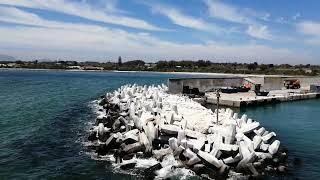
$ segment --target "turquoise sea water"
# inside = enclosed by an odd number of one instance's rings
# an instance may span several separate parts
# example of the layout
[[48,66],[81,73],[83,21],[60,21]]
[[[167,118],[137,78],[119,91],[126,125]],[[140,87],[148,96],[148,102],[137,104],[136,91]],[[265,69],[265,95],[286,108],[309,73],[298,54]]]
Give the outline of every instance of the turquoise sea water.
[[[90,107],[91,102],[107,91],[111,91],[127,83],[148,84],[155,84],[166,83],[169,77],[181,77],[182,75],[151,73],[124,73],[90,72],[42,71],[12,70],[0,70],[0,179],[136,179],[128,174],[115,173],[107,162],[93,160],[86,154],[86,150],[82,143],[86,136],[86,131],[89,122],[94,120],[95,115]],[[275,131],[282,143],[289,151],[290,161],[297,157],[303,161],[303,165],[293,167],[291,172],[287,179],[320,179],[320,100],[309,100],[248,109],[244,112],[250,117],[261,122],[267,129]]]

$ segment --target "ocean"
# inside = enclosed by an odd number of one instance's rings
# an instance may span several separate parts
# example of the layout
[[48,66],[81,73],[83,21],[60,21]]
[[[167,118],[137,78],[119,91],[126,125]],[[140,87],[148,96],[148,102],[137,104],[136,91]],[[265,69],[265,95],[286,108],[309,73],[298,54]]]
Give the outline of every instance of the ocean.
[[[187,77],[191,75],[182,75],[158,73],[122,72],[78,72],[39,70],[0,70],[0,179],[131,179],[144,178],[128,172],[119,172],[114,169],[113,165],[106,161],[100,161],[93,159],[84,144],[90,123],[94,122],[96,116],[93,102],[106,92],[114,90],[125,84],[132,83],[149,85],[167,83],[168,78],[175,77]],[[269,130],[276,131],[279,141],[289,150],[289,161],[291,168],[289,175],[282,177],[265,177],[269,179],[320,179],[320,100],[307,100],[246,109],[241,112],[258,121]],[[195,176],[186,177],[191,179]],[[300,163],[292,163],[297,161]]]

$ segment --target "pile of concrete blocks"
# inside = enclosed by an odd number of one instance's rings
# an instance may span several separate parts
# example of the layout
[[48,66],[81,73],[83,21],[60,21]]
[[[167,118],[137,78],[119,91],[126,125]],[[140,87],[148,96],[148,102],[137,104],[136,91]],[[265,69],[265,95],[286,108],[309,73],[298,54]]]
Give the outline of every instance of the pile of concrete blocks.
[[[103,113],[97,117],[95,125],[90,132],[88,139],[93,142],[94,147],[92,147],[99,156],[110,154],[114,155],[116,163],[120,163],[124,160],[128,160],[139,155],[145,158],[154,157],[161,163],[163,159],[169,156],[173,156],[177,164],[182,167],[190,169],[199,175],[206,174],[213,177],[220,176],[228,176],[229,171],[240,173],[244,175],[255,176],[277,173],[283,173],[287,167],[286,162],[287,156],[287,152],[280,147],[280,141],[275,139],[276,133],[267,131],[260,123],[249,118],[245,114],[240,117],[238,113],[234,113],[232,109],[219,109],[214,112],[204,107],[200,104],[182,95],[174,95],[166,93],[168,89],[165,85],[151,86],[139,86],[134,84],[123,86],[112,93],[108,93],[99,101],[100,111]],[[163,168],[161,164],[152,170],[156,171]],[[217,122],[217,114],[219,115]]]

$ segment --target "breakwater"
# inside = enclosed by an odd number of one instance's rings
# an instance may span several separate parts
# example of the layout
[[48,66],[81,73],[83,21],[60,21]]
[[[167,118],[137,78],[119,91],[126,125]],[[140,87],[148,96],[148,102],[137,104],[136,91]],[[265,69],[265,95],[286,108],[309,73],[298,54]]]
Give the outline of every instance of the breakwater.
[[199,175],[213,177],[225,177],[232,174],[243,175],[259,175],[281,173],[285,173],[287,153],[280,148],[280,141],[275,139],[276,133],[267,131],[264,127],[260,127],[260,123],[249,118],[245,115],[240,117],[230,109],[220,109],[213,112],[190,99],[182,96],[168,94],[166,86],[149,86],[126,85],[111,93],[107,93],[99,102],[101,114],[97,118],[96,123],[91,131],[88,139],[93,143],[91,148],[100,156],[114,154],[114,162],[121,164],[122,168],[135,168],[135,163],[125,162],[135,157],[147,158],[152,157],[157,161],[145,170],[145,176],[157,176],[163,171],[173,168],[187,168]]

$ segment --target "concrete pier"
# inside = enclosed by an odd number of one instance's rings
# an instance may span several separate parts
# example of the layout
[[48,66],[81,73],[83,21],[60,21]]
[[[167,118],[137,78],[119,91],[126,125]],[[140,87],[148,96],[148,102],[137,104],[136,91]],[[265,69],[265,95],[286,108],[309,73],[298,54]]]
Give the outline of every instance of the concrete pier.
[[[227,94],[221,93],[220,104],[221,105],[229,107],[235,107],[239,108],[251,106],[259,106],[267,104],[272,104],[281,102],[320,98],[320,77],[293,76],[271,75],[224,75],[220,76],[201,78],[191,78],[169,79],[168,83],[169,87],[169,92],[173,94],[182,94],[184,87],[195,88],[202,92],[205,92],[205,98],[196,98],[195,101],[203,103],[216,104],[217,100],[214,90],[225,87],[238,87],[245,84],[249,84],[251,87],[251,91],[247,92],[240,92],[232,94]],[[294,79],[300,81],[300,89],[286,89],[284,86],[284,81]],[[266,91],[270,92],[268,96],[257,96],[254,92],[256,85],[260,86],[262,91]]]
[[[237,93],[233,94],[229,94],[221,93],[220,102],[221,105],[231,107],[241,108],[251,106],[259,106],[269,104],[273,104],[282,102],[293,101],[311,99],[320,98],[320,93],[301,93],[297,91],[279,90],[275,90],[277,91],[270,91],[270,92],[269,96],[258,96],[253,92]],[[216,95],[214,92],[210,92],[206,93],[206,103],[212,104],[216,104],[217,100]]]

